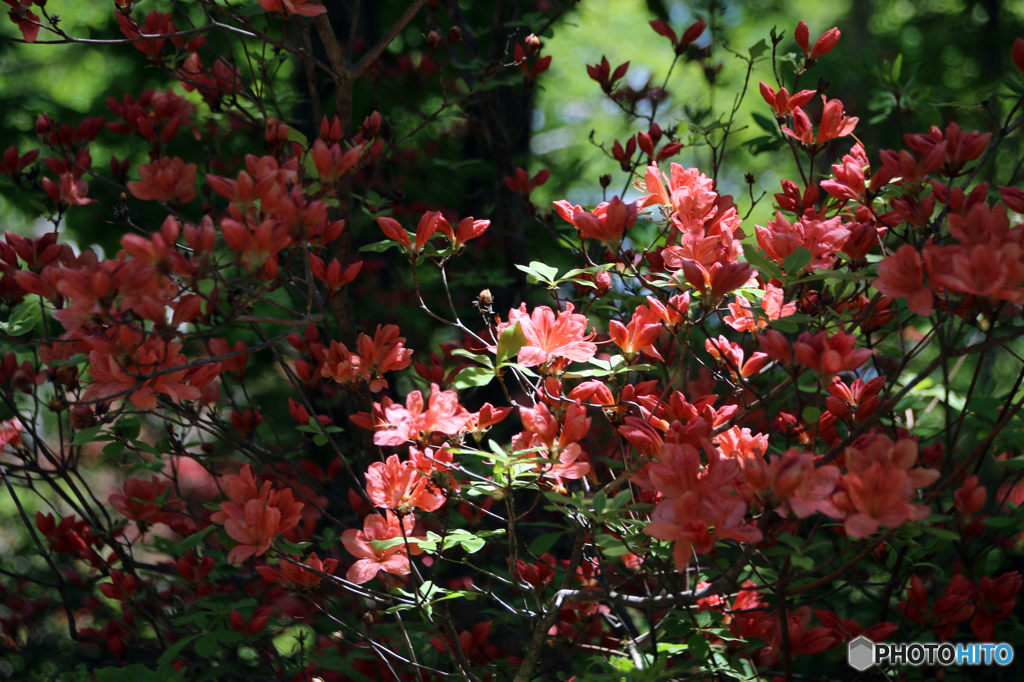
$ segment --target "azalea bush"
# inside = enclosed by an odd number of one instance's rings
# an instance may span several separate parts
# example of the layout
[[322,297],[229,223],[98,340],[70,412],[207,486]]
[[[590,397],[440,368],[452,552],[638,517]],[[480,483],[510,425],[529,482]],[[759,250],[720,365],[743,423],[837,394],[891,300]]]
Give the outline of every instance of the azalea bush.
[[[359,2],[340,23],[312,0],[266,0],[240,8],[206,0],[147,11],[119,0],[113,8],[123,36],[103,36],[100,46],[130,50],[164,80],[161,88],[110,95],[108,116],[65,121],[34,111],[36,139],[20,139],[2,155],[4,190],[30,197],[48,228],[37,238],[8,232],[0,248],[1,506],[13,539],[0,558],[0,662],[18,679],[99,680],[612,680],[845,678],[848,640],[1022,642],[1018,597],[1024,525],[1024,359],[1024,190],[1014,186],[1022,161],[1007,154],[1024,119],[1024,39],[1000,47],[1018,68],[986,101],[988,128],[935,127],[906,133],[901,149],[867,149],[857,138],[865,123],[807,73],[827,72],[840,28],[814,36],[804,22],[740,50],[718,33],[714,11],[686,27],[653,21],[650,39],[670,42],[674,58],[663,70],[698,63],[712,84],[727,58],[744,86],[726,107],[665,125],[666,85],[628,85],[629,63],[579,66],[635,132],[626,140],[594,140],[608,158],[596,206],[535,203],[536,192],[561,171],[518,167],[509,112],[528,103],[552,62],[543,45],[570,8],[542,3],[537,12],[475,27],[457,2],[412,0],[370,40],[356,41]],[[476,134],[495,163],[488,177],[454,166],[445,182],[486,185],[490,201],[452,206],[401,189],[432,151]],[[771,195],[728,196],[719,187],[743,139],[745,153],[770,155],[794,173]],[[10,0],[5,38],[36,46],[84,42],[62,29],[52,1]],[[63,238],[85,215],[99,216],[120,242],[108,258]],[[429,90],[432,106],[416,111],[379,105],[393,87]],[[131,153],[93,164],[105,139],[129,140]],[[737,117],[745,97],[759,102],[757,137]],[[422,29],[416,62],[394,41]],[[948,674],[928,667],[905,671],[914,680]],[[676,161],[689,150],[707,162],[694,168]]]

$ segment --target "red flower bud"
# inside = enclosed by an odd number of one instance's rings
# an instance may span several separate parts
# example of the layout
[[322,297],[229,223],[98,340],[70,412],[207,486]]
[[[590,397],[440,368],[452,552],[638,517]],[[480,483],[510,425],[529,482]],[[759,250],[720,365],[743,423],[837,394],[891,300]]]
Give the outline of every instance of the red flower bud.
[[[44,141],[43,137],[51,133],[52,129],[52,121],[48,115],[44,113],[37,118],[36,125],[36,132],[41,141]],[[1014,53],[1016,62],[1017,47],[1015,43]],[[1019,39],[1018,42],[1024,42]]]
[[794,38],[805,54],[805,55],[809,53],[809,29],[807,24],[801,20],[798,24],[794,31]]
[[832,28],[820,37],[815,43],[810,52],[809,59],[815,60],[833,50],[839,40],[841,34],[838,28]]
[[670,142],[662,147],[662,148],[658,153],[656,157],[656,161],[660,161],[671,157],[677,154],[683,147],[682,143],[676,142]]
[[407,232],[397,221],[389,217],[381,217],[377,219],[379,225],[387,237],[398,242],[407,250],[411,249],[412,245]]
[[529,57],[537,52],[541,47],[541,43],[538,37],[534,34],[530,34],[525,38],[524,43],[526,53]]
[[642,131],[638,133],[639,148],[646,154],[650,156],[654,156],[654,144],[649,134]]

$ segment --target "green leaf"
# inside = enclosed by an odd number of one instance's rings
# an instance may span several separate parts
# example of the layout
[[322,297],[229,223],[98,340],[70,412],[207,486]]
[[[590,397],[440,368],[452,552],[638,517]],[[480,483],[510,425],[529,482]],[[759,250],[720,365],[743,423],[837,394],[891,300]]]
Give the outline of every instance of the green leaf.
[[103,427],[101,425],[79,431],[75,436],[72,442],[73,445],[82,445],[99,440],[108,441],[112,439],[106,434],[99,438],[97,437]]
[[784,259],[783,268],[786,274],[790,276],[796,275],[809,265],[813,257],[809,249],[803,246],[800,246]]
[[448,169],[454,172],[464,167],[483,163],[483,159],[473,159],[457,160],[459,159],[448,160],[435,158],[430,162],[434,165]]
[[115,457],[119,455],[124,451],[125,447],[123,443],[115,441],[108,444],[103,448],[103,454],[108,457]]
[[[1010,467],[1019,468],[1024,467],[1024,457],[1017,457],[1015,458],[1009,459],[1002,461],[996,461],[996,466]],[[974,401],[972,401],[972,406],[974,406]]]
[[1016,526],[1021,523],[1017,518],[996,517],[985,519],[984,524],[990,527],[998,529],[1003,528],[1007,528]]
[[10,336],[20,336],[31,331],[42,322],[42,309],[36,297],[31,297],[14,307],[6,321],[0,321],[0,333]]
[[486,542],[485,538],[504,534],[506,530],[502,529],[487,531],[479,531],[473,532],[463,529],[457,529],[450,532],[444,541],[444,548],[460,545],[463,549],[469,553],[474,553],[479,551],[485,546]]
[[1018,96],[1024,95],[1024,83],[1023,85],[1018,77],[1007,77],[1001,82]]
[[706,639],[703,634],[697,633],[688,638],[687,643],[689,653],[697,660],[704,660],[708,658],[710,654],[710,647]]
[[782,318],[769,322],[769,326],[785,333],[795,333],[800,330],[797,324],[784,318]]
[[588,274],[600,272],[615,267],[615,263],[607,263],[598,266],[594,266],[586,268],[574,268],[563,274],[559,281],[566,281],[571,280],[579,274]]
[[754,247],[751,246],[744,249],[744,257],[749,264],[762,273],[768,276],[769,279],[782,277],[782,270],[773,262],[769,260]]
[[499,366],[512,357],[518,355],[520,349],[529,342],[522,330],[520,321],[515,324],[506,328],[502,333],[497,344],[497,362]]
[[297,142],[305,148],[310,147],[306,136],[294,127],[288,127],[287,141]]
[[221,644],[230,644],[242,641],[243,635],[237,631],[231,630],[223,630],[215,633]]
[[118,668],[114,667],[102,668],[94,671],[96,682],[157,682],[162,679],[155,672],[140,664],[135,664]]
[[199,545],[206,536],[218,528],[216,525],[212,525],[200,531],[191,535],[183,540],[175,544],[175,546],[184,552],[192,549]]
[[487,367],[492,367],[493,365],[490,357],[483,354],[474,353],[465,349],[457,348],[452,351],[451,355],[466,357],[475,361]]
[[439,586],[428,580],[428,581],[423,582],[417,590],[417,593],[421,599],[428,601],[438,596],[441,596],[449,591]]
[[179,617],[173,620],[174,625],[179,626],[193,623],[197,623],[198,627],[203,628],[207,626],[209,619],[209,615],[207,612],[199,611]]
[[373,540],[369,542],[370,546],[374,549],[380,551],[384,551],[405,544],[406,539],[402,537],[397,537],[385,540]]
[[538,279],[550,285],[554,285],[557,274],[557,269],[539,261],[533,261],[527,266],[516,265],[517,268],[529,274],[533,274]]
[[304,554],[306,549],[310,547],[312,543],[307,541],[305,542],[295,543],[283,539],[278,540],[278,544],[281,549],[287,553],[299,556]]
[[509,366],[514,367],[518,371],[529,377],[534,378],[538,378],[539,376],[536,372],[529,368],[517,363],[509,363],[508,367]]
[[141,431],[141,425],[138,419],[131,417],[125,417],[117,420],[111,430],[114,435],[122,437],[126,439],[137,439]]
[[742,142],[740,146],[747,146],[753,155],[758,155],[762,153],[776,151],[783,148],[786,143],[784,138],[780,135],[764,135],[755,137]]
[[775,122],[768,117],[755,111],[752,116],[759,127],[768,132],[773,134],[777,133],[777,128]]
[[399,242],[389,239],[365,245],[359,248],[359,252],[374,252],[378,253],[386,251],[393,247],[400,246]]
[[798,555],[791,555],[790,558],[792,564],[805,570],[811,570],[814,565],[814,560],[810,557]]
[[895,59],[892,64],[891,71],[891,78],[894,85],[898,83],[900,77],[903,58],[902,53],[899,53]]
[[210,658],[215,652],[219,643],[217,635],[214,633],[207,633],[203,635],[196,641],[195,646],[196,652],[204,658]]
[[946,529],[939,528],[931,526],[920,526],[926,532],[941,538],[956,541],[960,540],[960,535],[953,531]]
[[477,537],[472,537],[461,540],[459,544],[469,553],[475,553],[484,547],[486,543],[484,539]]
[[801,416],[805,422],[811,424],[816,423],[821,416],[822,412],[817,406],[809,405],[802,410]]
[[273,639],[274,646],[281,655],[288,657],[292,657],[304,650],[308,652],[311,647],[315,645],[316,641],[316,633],[311,626],[304,624],[294,625],[288,628]]
[[604,534],[599,534],[596,538],[596,543],[600,546],[602,553],[608,556],[621,556],[628,553],[629,549],[625,545],[621,539],[612,535]]
[[748,53],[751,60],[757,59],[769,49],[764,39],[761,39],[753,46],[749,48]]
[[549,551],[565,533],[560,531],[542,535],[533,540],[528,547],[528,551],[535,556],[540,556]]
[[805,282],[827,280],[840,280],[844,282],[853,280],[864,279],[866,270],[863,270],[859,273],[846,272],[841,270],[825,269],[819,269],[810,274],[804,276],[800,278],[799,282]]
[[132,446],[137,449],[152,455],[159,456],[163,454],[160,449],[143,441],[132,439],[130,442]]
[[[304,169],[308,177],[319,179],[321,176],[319,170],[316,166],[315,159],[313,154],[306,154],[303,164]],[[320,182],[316,182],[315,185],[320,186]]]
[[[173,661],[185,647],[189,645],[192,641],[201,635],[193,635],[178,641],[166,649],[162,655],[158,658],[158,664],[168,663]],[[126,680],[126,682],[139,682],[136,680]]]
[[463,389],[487,385],[492,381],[495,376],[495,370],[487,367],[471,367],[461,370],[455,379],[454,384],[455,389]]
[[799,551],[802,545],[801,540],[790,533],[784,532],[777,537],[780,541],[786,544],[795,551]]
[[628,489],[620,492],[615,496],[611,502],[610,507],[613,510],[618,509],[632,500],[632,492]]

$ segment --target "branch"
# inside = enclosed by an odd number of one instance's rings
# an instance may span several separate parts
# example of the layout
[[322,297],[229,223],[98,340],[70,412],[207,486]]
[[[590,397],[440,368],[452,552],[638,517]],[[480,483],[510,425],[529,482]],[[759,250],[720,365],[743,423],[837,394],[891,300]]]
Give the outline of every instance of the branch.
[[64,38],[59,40],[37,41],[30,43],[23,39],[0,36],[0,40],[35,45],[81,44],[92,45],[122,45],[167,38],[188,36],[209,31],[216,28],[247,38],[259,38],[257,34],[216,22],[205,26],[172,33],[150,34],[142,34],[136,38],[110,39],[96,39],[76,38],[59,31]]
[[[533,671],[540,657],[548,631],[555,622],[560,612],[562,603],[567,600],[570,596],[577,595],[581,592],[590,592],[589,598],[593,600],[595,591],[579,591],[566,589],[571,582],[582,559],[587,532],[583,526],[577,529],[576,540],[569,563],[566,567],[566,573],[561,590],[556,593],[553,603],[543,617],[536,623],[528,650],[524,656],[522,664],[513,682],[528,682],[532,677]],[[572,601],[589,599],[572,599]]]
[[331,72],[336,82],[349,79],[350,65],[341,50],[336,36],[327,14],[323,13],[314,18],[312,23],[317,30],[332,68]]
[[422,7],[426,4],[427,0],[415,0],[405,12],[391,27],[388,31],[351,69],[350,77],[353,81],[363,75],[398,35],[409,23]]

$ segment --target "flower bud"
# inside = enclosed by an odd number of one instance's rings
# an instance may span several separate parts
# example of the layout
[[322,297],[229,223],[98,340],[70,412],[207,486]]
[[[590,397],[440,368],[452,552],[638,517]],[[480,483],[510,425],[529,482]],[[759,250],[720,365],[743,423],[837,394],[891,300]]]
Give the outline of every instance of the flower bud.
[[35,384],[35,374],[23,368],[18,368],[10,378],[11,387],[20,392],[31,395]]
[[36,125],[36,133],[40,140],[45,143],[43,138],[52,131],[52,121],[48,115],[44,113],[37,118]]
[[1018,37],[1014,42],[1011,54],[1013,62],[1022,73],[1024,73],[1024,38]]
[[611,174],[608,174],[600,176],[599,181],[601,186],[605,189],[611,184],[612,178]]
[[457,26],[453,26],[449,31],[447,37],[449,44],[453,46],[457,44],[461,41],[461,29]]
[[811,49],[809,56],[809,60],[815,60],[823,56],[833,50],[840,38],[841,34],[838,28],[832,28],[819,38]]
[[801,20],[794,31],[794,38],[805,54],[805,55],[809,53],[809,29],[807,24]]
[[539,39],[536,35],[532,33],[525,38],[524,43],[525,50],[527,55],[531,56],[537,52],[541,48],[541,43]]
[[433,52],[441,45],[442,39],[440,35],[437,31],[431,30],[427,36],[426,42],[429,49]]
[[87,406],[80,405],[74,407],[71,411],[71,424],[76,430],[80,430],[92,427],[96,424],[96,419],[92,410]]

